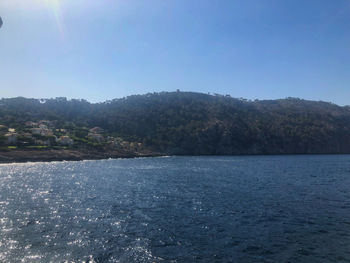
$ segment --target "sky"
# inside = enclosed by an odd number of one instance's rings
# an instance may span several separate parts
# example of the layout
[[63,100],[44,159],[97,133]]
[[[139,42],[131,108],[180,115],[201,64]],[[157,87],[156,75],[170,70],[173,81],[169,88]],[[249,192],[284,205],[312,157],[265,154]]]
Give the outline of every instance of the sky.
[[289,97],[328,101],[341,105],[350,105],[350,0],[118,0],[0,0],[0,14],[4,23],[0,31],[0,97],[13,97],[48,98],[61,97],[85,99],[94,103],[135,94],[175,90],[222,94],[251,99],[273,99]]

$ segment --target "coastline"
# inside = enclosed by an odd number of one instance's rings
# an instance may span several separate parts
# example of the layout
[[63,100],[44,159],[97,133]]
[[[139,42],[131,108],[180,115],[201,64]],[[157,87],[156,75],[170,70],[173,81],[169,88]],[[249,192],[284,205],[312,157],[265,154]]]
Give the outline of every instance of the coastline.
[[51,149],[49,150],[22,150],[0,151],[0,164],[18,163],[35,162],[41,162],[64,161],[72,161],[95,160],[100,160],[112,158],[126,158],[149,157],[158,157],[166,155],[158,152],[144,151],[140,152],[118,151],[104,151],[90,150],[84,151],[77,149]]
[[[15,149],[17,150],[3,151],[0,150],[0,164],[11,164],[33,162],[48,162],[73,161],[96,160],[119,159],[121,158],[126,159],[134,158],[153,157],[160,157],[169,156],[169,154],[159,152],[147,151],[138,152],[124,151],[111,151],[79,149],[46,149],[41,150]],[[349,153],[272,153],[270,154],[251,154],[225,155],[218,155],[221,156],[271,156],[292,155],[296,156],[305,155],[348,155]],[[175,155],[170,156],[213,156],[209,154],[199,155]]]

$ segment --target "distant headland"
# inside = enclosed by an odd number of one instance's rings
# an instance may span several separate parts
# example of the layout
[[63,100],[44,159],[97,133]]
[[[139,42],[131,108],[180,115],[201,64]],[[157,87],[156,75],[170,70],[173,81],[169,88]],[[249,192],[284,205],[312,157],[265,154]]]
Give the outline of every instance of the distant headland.
[[243,155],[266,154],[335,154],[350,153],[350,107],[346,106],[342,107],[328,102],[312,101],[295,98],[289,98],[277,100],[257,100],[253,101],[227,96],[178,91],[172,92],[151,93],[143,95],[136,95],[95,104],[82,100],[60,98],[39,100],[20,97],[0,100],[0,162],[44,161],[98,159],[126,157],[172,155]]

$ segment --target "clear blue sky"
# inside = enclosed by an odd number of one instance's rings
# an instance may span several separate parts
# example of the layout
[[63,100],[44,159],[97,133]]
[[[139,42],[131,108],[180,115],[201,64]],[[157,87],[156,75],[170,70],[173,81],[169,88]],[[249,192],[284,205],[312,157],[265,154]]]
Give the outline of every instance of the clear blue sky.
[[55,97],[82,98],[95,102],[136,94],[158,91],[191,91],[217,93],[252,99],[284,98],[289,96],[317,100],[331,101],[341,105],[350,104],[350,0],[158,0],[0,0],[0,13],[5,25],[0,30],[0,97],[22,96],[40,98]]

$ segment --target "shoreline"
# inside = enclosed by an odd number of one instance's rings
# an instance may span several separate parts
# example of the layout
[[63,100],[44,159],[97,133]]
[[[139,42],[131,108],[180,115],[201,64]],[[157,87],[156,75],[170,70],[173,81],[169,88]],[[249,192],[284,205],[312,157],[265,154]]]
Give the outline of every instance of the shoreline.
[[139,158],[154,157],[177,156],[286,156],[290,155],[294,156],[313,155],[348,155],[349,153],[287,153],[265,154],[251,154],[229,155],[212,155],[208,154],[200,155],[171,155],[164,153],[148,151],[137,152],[123,151],[110,151],[92,150],[66,149],[35,150],[29,150],[24,150],[0,151],[0,164],[32,163],[39,162],[52,162],[75,161],[101,160],[116,159],[124,159]]
[[102,151],[90,150],[84,151],[77,149],[66,149],[62,150],[54,149],[48,150],[22,150],[0,151],[0,164],[22,163],[33,162],[43,162],[66,161],[75,161],[94,160],[115,159],[120,158],[124,158],[153,157],[157,157],[166,156],[163,153],[147,151],[141,152],[114,151]]

